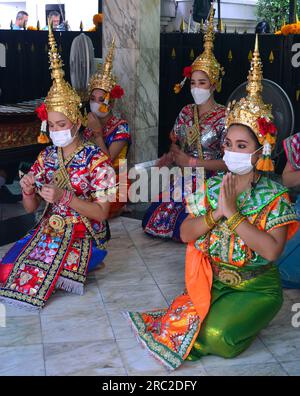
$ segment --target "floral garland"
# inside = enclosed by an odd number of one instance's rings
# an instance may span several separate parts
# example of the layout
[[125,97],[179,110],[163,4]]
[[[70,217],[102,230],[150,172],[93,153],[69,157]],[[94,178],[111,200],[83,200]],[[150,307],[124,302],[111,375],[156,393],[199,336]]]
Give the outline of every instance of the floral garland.
[[260,117],[257,121],[258,126],[260,134],[264,139],[262,156],[258,161],[256,165],[257,170],[265,171],[266,172],[270,172],[274,171],[274,166],[273,162],[271,158],[272,146],[274,146],[276,141],[276,135],[277,129],[273,122],[266,118]]
[[179,83],[175,84],[174,89],[175,94],[177,94],[181,91],[183,86],[184,86],[186,79],[190,79],[192,75],[192,67],[190,66],[188,66],[184,68],[183,73],[184,79]]
[[35,113],[36,112],[38,117],[42,122],[40,131],[40,135],[38,137],[38,143],[43,144],[48,144],[50,141],[48,137],[46,132],[47,130],[47,125],[48,115],[46,107],[44,101],[40,106],[35,109]]
[[274,33],[277,35],[284,35],[286,36],[290,34],[300,34],[300,23],[298,20],[296,23],[289,24],[285,24],[281,27],[282,28]]
[[109,109],[109,104],[110,100],[119,99],[124,95],[124,91],[122,87],[119,85],[115,85],[115,87],[111,90],[110,94],[108,91],[105,95],[104,98],[104,102],[100,105],[99,110],[100,112],[104,113],[108,113]]

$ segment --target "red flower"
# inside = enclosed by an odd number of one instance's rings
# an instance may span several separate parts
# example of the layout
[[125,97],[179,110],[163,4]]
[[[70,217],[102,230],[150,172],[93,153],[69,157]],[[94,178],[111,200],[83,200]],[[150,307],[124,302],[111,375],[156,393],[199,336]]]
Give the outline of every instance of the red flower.
[[112,90],[110,95],[112,99],[117,99],[121,98],[124,94],[124,91],[122,87],[118,85],[116,85]]
[[45,121],[46,120],[47,122],[48,118],[48,115],[44,101],[40,106],[35,109],[35,111],[37,114],[37,115],[41,121]]
[[259,130],[262,135],[265,136],[269,133],[269,134],[274,135],[276,132],[277,131],[275,126],[272,122],[268,122],[265,118],[259,118],[257,122],[258,122]]
[[192,72],[192,67],[190,66],[188,66],[184,68],[183,72],[183,76],[187,78],[191,78]]

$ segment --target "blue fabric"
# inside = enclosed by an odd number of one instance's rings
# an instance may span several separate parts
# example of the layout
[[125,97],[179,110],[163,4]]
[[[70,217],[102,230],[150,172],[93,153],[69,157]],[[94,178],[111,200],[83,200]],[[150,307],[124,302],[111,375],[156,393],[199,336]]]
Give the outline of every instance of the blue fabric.
[[[280,259],[278,264],[282,282],[282,286],[286,288],[300,288],[300,228],[295,236],[287,243],[284,251]],[[299,221],[300,219],[300,195],[298,195],[296,203],[296,208]]]

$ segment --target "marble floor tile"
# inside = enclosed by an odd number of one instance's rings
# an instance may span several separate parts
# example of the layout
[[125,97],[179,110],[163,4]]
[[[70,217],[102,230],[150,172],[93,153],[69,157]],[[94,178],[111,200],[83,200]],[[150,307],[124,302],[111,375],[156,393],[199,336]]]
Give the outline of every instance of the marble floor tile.
[[133,264],[137,266],[141,266],[139,265],[145,266],[144,262],[135,247],[132,247],[132,248],[124,250],[120,249],[121,250],[117,250],[116,248],[110,250],[104,261],[106,266],[106,267],[111,268],[110,267],[114,268],[121,267],[125,264]]
[[285,362],[295,361],[299,360],[300,356],[300,334],[299,327],[297,328],[282,326],[275,326],[264,329],[260,334],[260,338],[266,346],[274,356],[280,363]]
[[173,263],[165,263],[163,257],[159,266],[155,265],[156,266],[148,266],[150,272],[154,279],[158,285],[171,284],[177,284],[181,285],[185,278],[185,269],[184,262],[177,262],[176,258]]
[[115,265],[112,263],[107,262],[106,267],[102,271],[98,271],[96,277],[99,287],[103,285],[109,286],[120,285],[143,285],[141,284],[149,285],[156,284],[153,278],[144,264],[139,257],[136,262],[131,262],[129,263],[125,261],[120,265]]
[[265,346],[258,337],[250,346],[249,348],[238,356],[234,358],[226,359],[221,357],[215,356],[205,356],[200,359],[205,369],[213,367],[232,367],[233,371],[235,366],[240,366],[256,364],[261,364],[278,363],[274,357],[271,353]]
[[206,368],[206,371],[209,376],[287,376],[287,374],[280,364],[276,363],[270,363],[264,364],[258,363],[260,364],[242,365],[232,366],[210,367]]
[[143,223],[139,220],[123,217],[121,218],[123,225],[127,231],[132,231],[141,229],[141,223]]
[[[38,315],[36,316],[29,315],[27,316],[17,316],[13,317],[9,316],[6,319],[5,327],[0,327],[0,347],[16,346],[15,347],[22,345],[23,346],[37,344],[42,344],[42,335],[41,330],[40,319]],[[23,315],[26,315],[26,312],[23,312]]]
[[57,290],[51,297],[41,312],[41,316],[60,316],[65,315],[70,316],[83,315],[87,313],[92,313],[99,310],[99,312],[104,309],[102,298],[100,293],[95,278],[94,280],[90,279],[86,284],[84,294],[82,295],[78,295],[60,290]]
[[[39,317],[40,312],[37,310],[38,311],[32,310],[27,310],[21,307],[16,306],[2,302],[2,307],[4,307],[5,312],[5,316],[6,318],[15,317],[25,316],[28,317],[33,317],[31,316]],[[0,311],[1,313],[1,309]]]
[[165,308],[167,305],[166,301],[161,293],[159,289],[156,285],[144,285],[112,286],[108,286],[105,284],[99,288],[103,298],[104,304],[107,310],[115,309],[126,310],[135,310],[139,311],[150,310]]
[[116,309],[108,309],[107,312],[109,319],[111,325],[113,330],[114,335],[117,340],[135,338],[135,336],[130,324],[127,318],[124,316],[123,311],[118,308],[114,308]]
[[294,360],[296,361],[289,362],[285,362],[281,363],[282,366],[290,376],[300,376],[300,360]]
[[281,309],[269,324],[268,327],[274,327],[278,326],[283,327],[283,326],[288,328],[291,326],[292,318],[295,313],[295,312],[292,311],[292,307],[294,303],[294,302],[285,296],[284,299]]
[[123,361],[124,366],[129,376],[134,375],[160,375],[164,376],[168,374],[168,370],[161,365],[156,359],[151,356],[148,351],[139,344],[135,338],[131,338],[126,340],[117,340],[117,342],[120,352],[121,357]]
[[145,259],[147,263],[153,262],[154,265],[159,263],[163,259],[165,263],[173,263],[174,261],[179,262],[184,262],[186,251],[186,245],[177,243],[171,241],[169,242],[163,242],[157,246],[153,249],[144,248],[141,252],[141,256]]
[[63,343],[45,344],[44,349],[45,356],[46,376],[94,376],[127,375],[124,367],[115,340],[108,340],[100,342]]
[[10,347],[0,347],[0,376],[41,376],[45,375],[45,371],[43,353],[43,345],[41,344],[23,346],[21,341],[18,346]]
[[168,285],[163,284],[159,284],[159,287],[162,293],[166,299],[169,305],[171,304],[175,297],[176,297],[181,294],[184,290],[185,289],[185,285],[184,278],[180,283],[172,284],[166,284]]
[[196,362],[184,362],[181,367],[175,370],[169,370],[166,368],[152,356],[150,354],[134,337],[126,340],[117,340],[122,359],[123,359],[124,365],[129,375],[138,376],[146,375],[149,376],[203,376],[207,375],[205,369],[200,361]]
[[95,309],[94,312],[81,312],[80,314],[72,315],[68,315],[64,314],[60,315],[49,315],[41,316],[41,320],[43,340],[44,343],[71,342],[97,341],[110,340],[114,339],[112,329],[104,309]]
[[300,289],[284,289],[284,294],[290,298],[293,302],[300,303]]

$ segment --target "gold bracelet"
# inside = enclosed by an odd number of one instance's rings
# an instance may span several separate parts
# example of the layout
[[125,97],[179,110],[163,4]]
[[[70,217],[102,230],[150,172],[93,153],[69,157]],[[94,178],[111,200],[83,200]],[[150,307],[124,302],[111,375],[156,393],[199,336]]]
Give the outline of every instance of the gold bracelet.
[[240,218],[236,223],[231,229],[233,231],[244,221],[246,220],[246,217],[242,215],[241,216]]
[[226,222],[227,225],[229,229],[233,232],[242,221],[246,220],[246,219],[241,213],[237,211],[236,213],[229,218]]
[[212,214],[212,210],[210,208],[206,214],[205,214],[204,218],[205,222],[209,229],[211,229],[215,227],[217,223],[215,221]]

